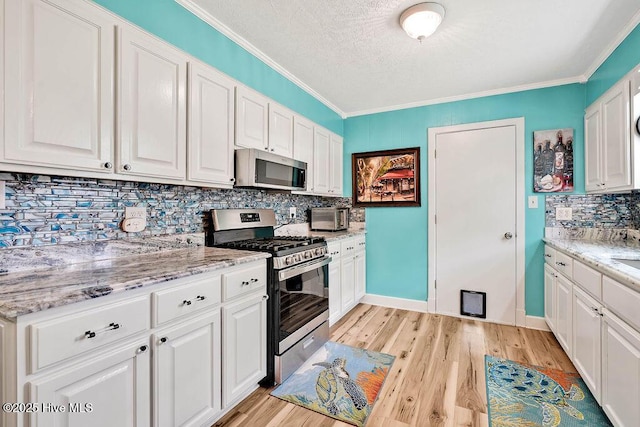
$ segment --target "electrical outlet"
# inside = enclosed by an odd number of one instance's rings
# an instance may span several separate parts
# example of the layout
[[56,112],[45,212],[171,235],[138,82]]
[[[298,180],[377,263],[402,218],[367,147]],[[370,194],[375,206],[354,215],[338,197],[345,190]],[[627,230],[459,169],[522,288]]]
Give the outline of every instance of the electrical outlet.
[[6,209],[5,196],[5,183],[4,181],[0,181],[0,209]]
[[293,219],[296,217],[297,212],[297,208],[295,207],[290,207],[289,210],[289,216],[292,220]]
[[531,209],[537,209],[538,207],[538,196],[529,196],[528,199],[528,207]]
[[134,218],[146,219],[146,208],[144,207],[125,207],[125,219]]
[[564,221],[564,220],[568,221],[572,220],[572,208],[570,207],[557,207],[556,210],[556,220]]

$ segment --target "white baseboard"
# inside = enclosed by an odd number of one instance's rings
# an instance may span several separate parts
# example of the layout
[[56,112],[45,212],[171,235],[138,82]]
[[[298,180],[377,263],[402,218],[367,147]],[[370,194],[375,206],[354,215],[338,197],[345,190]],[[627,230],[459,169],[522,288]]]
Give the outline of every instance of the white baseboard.
[[360,303],[362,303],[386,307],[428,313],[428,306],[427,301],[423,301],[400,298],[371,294],[365,294]]
[[541,330],[546,331],[550,331],[550,330],[544,318],[545,317],[531,316],[526,316],[526,323],[525,327],[527,328]]
[[526,327],[527,323],[527,319],[526,312],[524,309],[518,309],[520,308],[516,309],[516,325]]

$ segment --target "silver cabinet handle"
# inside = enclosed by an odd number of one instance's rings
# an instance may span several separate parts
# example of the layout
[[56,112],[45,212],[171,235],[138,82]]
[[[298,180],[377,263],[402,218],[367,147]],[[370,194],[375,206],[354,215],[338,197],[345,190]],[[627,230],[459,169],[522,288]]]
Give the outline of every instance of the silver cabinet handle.
[[551,258],[552,256],[549,254],[545,254],[545,257]]
[[85,333],[85,337],[89,339],[96,337],[99,334],[118,329],[122,326],[120,324],[111,322],[107,327],[106,327],[100,330],[95,331],[87,330]]
[[507,239],[507,240],[512,238],[513,236],[511,232],[507,232],[504,234],[504,238]]
[[104,163],[104,168],[107,169],[111,169],[112,167],[113,166],[111,162],[108,162]]
[[131,165],[129,164],[125,164],[123,167],[124,170],[127,171],[131,170]]
[[565,266],[567,265],[563,262],[556,262],[556,264],[561,266]]
[[138,354],[145,353],[147,351],[148,347],[145,345],[143,345],[139,347],[136,351]]

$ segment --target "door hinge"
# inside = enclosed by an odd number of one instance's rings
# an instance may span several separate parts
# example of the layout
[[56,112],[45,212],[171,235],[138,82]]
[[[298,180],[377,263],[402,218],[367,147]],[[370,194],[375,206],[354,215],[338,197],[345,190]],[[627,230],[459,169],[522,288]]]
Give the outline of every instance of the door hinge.
[[434,150],[434,158],[437,158],[437,150]]
[[437,280],[434,280],[434,288],[437,289]]
[[438,225],[437,224],[437,215],[434,215],[434,224]]

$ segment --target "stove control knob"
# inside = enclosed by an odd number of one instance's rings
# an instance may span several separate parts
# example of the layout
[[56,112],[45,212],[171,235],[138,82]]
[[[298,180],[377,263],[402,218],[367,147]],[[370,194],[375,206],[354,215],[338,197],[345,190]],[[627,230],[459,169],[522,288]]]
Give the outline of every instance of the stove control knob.
[[319,256],[323,254],[324,253],[323,248],[316,248],[315,251],[315,255]]
[[293,257],[291,256],[287,256],[285,259],[285,264],[288,265],[292,264],[293,262]]
[[307,259],[311,258],[312,256],[312,255],[311,251],[305,251],[304,254],[304,258]]

